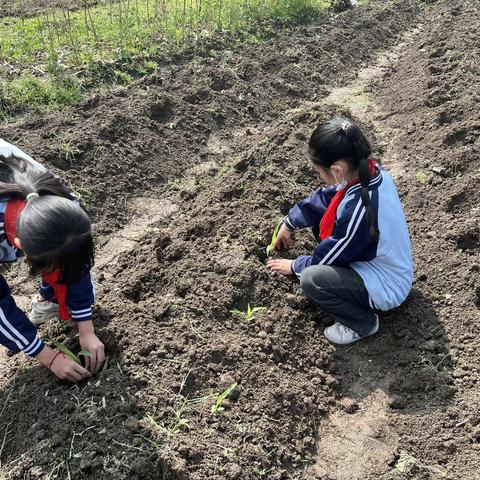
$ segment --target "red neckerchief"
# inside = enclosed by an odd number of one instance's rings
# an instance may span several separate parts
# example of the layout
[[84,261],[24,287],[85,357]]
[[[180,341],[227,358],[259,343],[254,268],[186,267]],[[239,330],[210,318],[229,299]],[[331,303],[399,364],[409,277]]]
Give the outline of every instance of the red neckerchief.
[[[50,285],[54,291],[54,295],[53,299],[57,300],[59,307],[59,315],[64,320],[70,320],[70,315],[66,304],[67,288],[65,284],[59,283],[61,276],[59,272],[42,273],[43,281]],[[7,204],[4,215],[4,223],[7,239],[12,246],[14,246],[14,240],[16,237],[16,223],[19,215],[26,205],[26,201],[21,199],[10,199]]]
[[[319,227],[320,231],[320,240],[324,240],[324,239],[332,236],[334,230],[337,211],[339,205],[345,196],[346,193],[349,188],[354,185],[360,183],[358,179],[349,183],[342,189],[337,192],[329,204],[324,214],[321,219]],[[372,178],[375,174],[375,166],[376,164],[374,160],[369,160],[369,167]]]

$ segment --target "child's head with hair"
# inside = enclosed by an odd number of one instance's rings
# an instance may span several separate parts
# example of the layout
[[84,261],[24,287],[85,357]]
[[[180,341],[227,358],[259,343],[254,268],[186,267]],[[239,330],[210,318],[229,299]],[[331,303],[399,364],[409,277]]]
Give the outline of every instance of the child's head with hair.
[[18,198],[26,200],[26,204],[16,220],[16,246],[23,250],[32,274],[47,273],[59,271],[63,282],[74,282],[94,266],[94,248],[90,221],[87,215],[62,181],[40,165],[18,157],[10,157],[0,159],[0,176],[5,181],[0,181],[0,198]]
[[370,205],[370,199],[368,187],[371,179],[371,172],[369,162],[371,151],[370,143],[359,127],[349,119],[337,116],[317,126],[309,140],[309,155],[324,181],[330,184],[346,185],[347,181],[359,180],[361,187],[361,197],[366,213],[366,219],[370,227],[370,234],[372,238],[378,237],[378,232],[375,227],[375,215]]

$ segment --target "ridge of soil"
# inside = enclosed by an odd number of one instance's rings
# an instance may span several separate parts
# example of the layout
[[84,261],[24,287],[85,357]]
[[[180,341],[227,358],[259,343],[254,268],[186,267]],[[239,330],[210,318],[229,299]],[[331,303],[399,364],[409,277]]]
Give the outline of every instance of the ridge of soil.
[[[0,452],[1,472],[11,479],[68,478],[267,479],[474,479],[478,468],[479,433],[478,360],[475,355],[479,301],[478,223],[478,115],[474,116],[478,93],[470,90],[479,77],[474,26],[480,17],[473,1],[440,1],[421,14],[414,1],[374,2],[331,18],[325,25],[299,28],[258,45],[252,45],[186,64],[168,66],[160,75],[115,93],[97,95],[62,113],[0,127],[0,134],[67,178],[80,193],[97,223],[98,240],[96,324],[109,353],[108,365],[96,380],[69,388],[54,381],[49,373],[17,354],[2,362],[0,400],[4,442]],[[304,156],[307,137],[319,121],[337,113],[351,113],[344,105],[332,104],[332,89],[348,84],[360,90],[351,112],[376,140],[376,157],[401,175],[397,179],[412,233],[417,273],[414,291],[403,307],[382,316],[382,330],[376,337],[344,349],[331,347],[321,333],[331,319],[313,309],[296,291],[296,282],[272,275],[263,266],[271,228],[293,203],[318,186],[318,178]],[[24,303],[34,287],[19,264],[7,275],[14,291]],[[61,322],[42,326],[42,335],[77,345],[70,326]],[[249,322],[228,312],[233,309],[245,310],[248,304],[269,308]],[[223,403],[223,412],[212,416],[211,409],[219,394],[235,382],[239,385]],[[301,234],[292,255],[312,249],[313,242]],[[354,78],[368,64],[380,65],[370,77]],[[350,451],[371,456],[356,462]],[[385,65],[376,56],[390,48]],[[441,263],[436,252],[445,252]]]
[[102,3],[106,3],[106,0],[0,0],[0,18],[5,17],[32,17],[44,13],[47,9],[56,8],[66,8],[73,10],[83,8],[86,4],[90,7]]

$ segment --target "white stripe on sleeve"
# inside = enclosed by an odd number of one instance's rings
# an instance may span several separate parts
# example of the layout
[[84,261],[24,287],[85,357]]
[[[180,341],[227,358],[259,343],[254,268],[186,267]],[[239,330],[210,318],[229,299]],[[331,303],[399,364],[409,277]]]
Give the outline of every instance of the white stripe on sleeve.
[[91,312],[91,308],[85,308],[87,309],[77,310],[71,310],[71,313],[74,314],[80,314],[84,313]]
[[19,340],[24,343],[24,346],[28,346],[29,344],[28,340],[8,321],[3,311],[4,310],[0,308],[0,318],[6,328]]
[[7,338],[15,343],[19,349],[19,350],[23,350],[24,346],[16,339],[12,337],[10,333],[0,324],[0,332]]
[[89,317],[93,314],[90,312],[89,313],[72,315],[72,319],[77,319]]
[[361,199],[359,199],[356,206],[348,225],[346,231],[345,236],[338,240],[338,241],[332,248],[324,257],[320,262],[320,264],[330,264],[329,260],[331,256],[335,254],[341,247],[346,240],[348,240],[351,231],[354,224],[355,224],[357,215],[360,208],[362,208],[362,203]]
[[350,237],[344,242],[342,248],[341,247],[334,256],[334,257],[330,259],[329,264],[331,264],[345,249],[351,241],[353,238],[365,214],[365,210],[362,210],[361,214],[359,216],[354,229],[353,230]]
[[41,342],[41,340],[37,337],[36,337],[29,347],[24,350],[24,353],[28,355],[34,351],[38,347]]

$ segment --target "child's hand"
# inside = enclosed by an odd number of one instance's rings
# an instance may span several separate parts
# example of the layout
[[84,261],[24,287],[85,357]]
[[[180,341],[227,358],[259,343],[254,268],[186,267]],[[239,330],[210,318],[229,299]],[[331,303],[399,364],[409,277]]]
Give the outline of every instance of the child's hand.
[[75,382],[91,377],[91,373],[86,369],[67,357],[62,353],[56,350],[52,350],[49,346],[45,346],[36,357],[36,358],[40,363],[48,368],[60,379]]
[[270,259],[267,263],[267,267],[271,270],[286,276],[293,275],[292,266],[293,260],[281,259]]
[[293,233],[283,223],[278,232],[275,244],[274,246],[274,250],[288,250],[291,246],[293,242]]
[[100,369],[105,360],[105,353],[104,345],[95,334],[92,321],[78,322],[79,339],[82,349],[90,353],[92,356],[85,356],[85,366],[90,372],[95,373]]
[[61,353],[54,360],[50,368],[51,371],[60,379],[64,380],[68,380],[72,382],[77,382],[87,378],[91,377],[91,373],[86,369]]
[[80,334],[80,344],[83,350],[89,352],[92,356],[85,356],[85,366],[90,372],[95,373],[100,369],[105,360],[104,345],[98,338],[95,333],[91,332],[84,334]]

